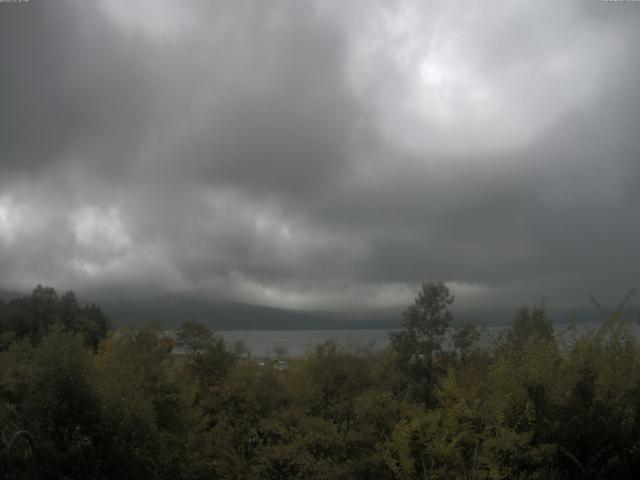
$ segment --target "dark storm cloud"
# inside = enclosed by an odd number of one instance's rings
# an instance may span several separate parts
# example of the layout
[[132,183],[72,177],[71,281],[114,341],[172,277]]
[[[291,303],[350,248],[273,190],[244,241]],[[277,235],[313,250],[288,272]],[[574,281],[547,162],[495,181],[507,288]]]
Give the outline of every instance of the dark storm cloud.
[[3,65],[0,86],[2,93],[2,115],[0,132],[3,176],[17,171],[31,173],[72,161],[89,165],[103,175],[127,167],[149,120],[150,97],[146,84],[150,75],[144,68],[144,55],[139,46],[116,35],[103,16],[86,2],[63,1],[54,2],[34,2],[28,5],[3,5],[0,17],[0,55]]
[[392,2],[341,5],[324,2],[121,2],[34,2],[0,7],[1,102],[0,285],[24,287],[39,281],[92,290],[116,286],[196,291],[214,297],[285,306],[332,308],[396,305],[408,302],[418,281],[442,277],[471,302],[506,304],[547,298],[560,304],[580,301],[588,289],[616,296],[634,285],[639,272],[632,259],[640,233],[637,188],[640,175],[638,34],[640,7],[602,2],[497,2],[490,13],[478,2]]

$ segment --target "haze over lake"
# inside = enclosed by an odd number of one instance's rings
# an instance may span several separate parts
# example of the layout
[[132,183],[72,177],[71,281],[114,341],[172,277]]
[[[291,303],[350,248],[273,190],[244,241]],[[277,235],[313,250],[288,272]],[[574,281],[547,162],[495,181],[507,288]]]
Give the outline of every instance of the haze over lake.
[[[334,341],[342,347],[353,349],[370,347],[376,350],[381,350],[389,346],[388,329],[358,329],[356,330],[256,330],[222,331],[217,332],[232,346],[236,341],[242,341],[253,357],[274,357],[277,349],[281,349],[288,356],[299,356],[318,345],[330,340]],[[504,328],[500,326],[490,326],[483,329],[485,342],[492,336],[500,334]],[[594,323],[575,325],[576,333],[582,333],[595,329],[602,324]],[[566,330],[571,324],[556,324],[555,329],[557,336],[566,336],[571,334]],[[640,325],[634,323],[632,327],[635,334],[640,337]]]

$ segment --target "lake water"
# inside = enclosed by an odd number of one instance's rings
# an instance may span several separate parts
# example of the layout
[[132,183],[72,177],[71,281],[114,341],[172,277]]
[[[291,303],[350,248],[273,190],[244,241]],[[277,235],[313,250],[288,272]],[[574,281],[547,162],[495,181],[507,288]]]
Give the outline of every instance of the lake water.
[[[217,332],[232,346],[235,341],[242,341],[249,350],[252,356],[275,356],[274,351],[282,349],[289,356],[298,356],[304,354],[306,350],[312,348],[329,340],[333,340],[340,346],[353,348],[366,346],[372,344],[375,349],[385,349],[389,344],[388,329],[359,329],[357,330],[261,330],[239,331],[221,331]],[[499,326],[484,327],[485,337],[498,335],[505,327]],[[579,324],[575,326],[578,333],[597,328],[599,324]],[[554,327],[557,334],[565,330],[568,325],[558,324]],[[640,325],[634,324],[633,328],[636,335],[640,336]]]
[[385,348],[389,343],[388,335],[389,329],[359,329],[357,330],[273,330],[241,331],[221,331],[217,332],[232,346],[235,341],[242,341],[250,351],[252,356],[275,356],[274,349],[283,349],[288,356],[298,356],[304,353],[307,349],[312,348],[329,340],[333,340],[341,346],[352,347],[365,346],[372,343],[379,349]]

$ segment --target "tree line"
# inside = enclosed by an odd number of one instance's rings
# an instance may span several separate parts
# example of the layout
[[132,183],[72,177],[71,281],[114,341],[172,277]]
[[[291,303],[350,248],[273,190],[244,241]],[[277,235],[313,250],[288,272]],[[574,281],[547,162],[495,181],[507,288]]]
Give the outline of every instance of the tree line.
[[81,306],[72,292],[59,295],[52,288],[38,286],[31,296],[0,304],[0,431],[4,437],[17,428],[29,430],[38,442],[43,478],[52,479],[459,479],[607,479],[635,478],[640,468],[640,347],[622,307],[616,310],[596,329],[580,334],[573,328],[557,336],[542,306],[520,307],[503,333],[491,339],[471,324],[452,328],[454,298],[443,282],[426,282],[403,315],[403,328],[391,335],[390,347],[383,351],[363,347],[348,349],[329,341],[290,361],[290,368],[285,372],[233,352],[219,335],[194,322],[184,322],[176,338],[186,348],[181,355],[171,354],[176,340],[165,337],[151,327],[113,329],[99,306]]

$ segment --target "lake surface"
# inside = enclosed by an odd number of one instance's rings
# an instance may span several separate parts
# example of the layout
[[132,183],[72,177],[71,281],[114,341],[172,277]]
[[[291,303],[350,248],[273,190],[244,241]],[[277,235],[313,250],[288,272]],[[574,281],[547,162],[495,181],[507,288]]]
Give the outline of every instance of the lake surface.
[[[385,349],[389,344],[388,334],[391,330],[383,329],[359,329],[355,330],[259,330],[237,331],[221,331],[217,332],[227,341],[230,347],[237,341],[242,341],[249,350],[252,356],[263,357],[275,357],[275,350],[283,350],[287,356],[298,356],[304,354],[307,349],[311,349],[329,340],[333,340],[340,346],[351,348],[364,347],[371,344],[376,349]],[[498,335],[505,327],[501,326],[490,326],[483,328],[485,338]],[[600,324],[576,324],[576,331],[580,333],[597,328]],[[568,324],[556,324],[554,328],[557,334],[561,335],[567,329]],[[634,323],[633,330],[640,337],[640,325]]]
[[287,356],[300,356],[307,350],[330,340],[334,341],[341,346],[348,347],[362,347],[373,343],[375,348],[382,349],[389,345],[388,330],[384,329],[357,330],[266,330],[244,331],[221,331],[217,332],[232,346],[235,341],[242,341],[249,350],[252,356],[275,356],[274,350],[283,348]]

